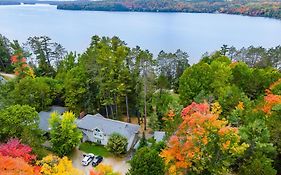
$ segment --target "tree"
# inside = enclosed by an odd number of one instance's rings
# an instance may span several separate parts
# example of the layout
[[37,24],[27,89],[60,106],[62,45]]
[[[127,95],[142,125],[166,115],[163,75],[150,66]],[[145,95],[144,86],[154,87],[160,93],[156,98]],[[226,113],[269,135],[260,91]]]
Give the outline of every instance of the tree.
[[0,71],[6,72],[7,71],[11,71],[11,62],[10,60],[11,54],[10,41],[5,37],[0,34]]
[[246,161],[244,165],[242,165],[239,171],[239,174],[244,175],[250,175],[254,174],[259,175],[276,175],[277,172],[276,171],[272,166],[272,163],[273,161],[264,155],[258,153],[253,157]]
[[127,175],[141,175],[139,174],[146,175],[161,175],[165,174],[165,167],[164,162],[156,150],[147,147],[143,147],[138,150],[130,162],[131,167],[128,172]]
[[113,172],[113,170],[111,166],[102,164],[99,164],[98,166],[91,170],[90,171],[90,175],[119,175],[121,174],[117,172]]
[[[270,141],[270,134],[269,130],[266,125],[266,118],[263,112],[259,111],[246,111],[245,115],[243,119],[243,124],[240,126],[239,133],[241,136],[241,141],[242,141],[249,145],[249,148],[245,151],[245,155],[243,156],[239,162],[241,166],[240,166],[239,170],[242,172],[244,168],[249,166],[253,168],[254,165],[259,166],[258,162],[261,160],[267,160],[263,162],[260,162],[263,166],[269,168],[271,165],[272,167],[271,163],[273,158],[276,153],[275,147],[273,145]],[[249,164],[249,162],[251,162],[254,164]],[[259,167],[257,167],[253,169],[257,169]],[[261,172],[257,174],[262,174],[262,172]]]
[[77,127],[75,123],[75,117],[73,113],[71,112],[66,112],[61,116],[57,113],[52,113],[51,116],[50,121],[49,121],[51,129],[50,134],[52,146],[53,149],[58,155],[63,156],[68,154],[72,151],[74,147],[78,145],[82,137],[82,133],[81,132]]
[[[182,74],[187,67],[189,67],[188,58],[189,57],[187,53],[180,50],[178,50],[174,53],[166,53],[163,51],[160,52],[157,58],[158,74],[160,75],[158,79],[159,83],[160,84],[166,81],[168,81],[168,86],[165,87],[171,89],[173,89],[176,91],[177,91],[179,84],[179,79]],[[162,80],[160,79],[163,78]]]
[[7,156],[4,156],[0,154],[0,174],[3,175],[32,175],[40,175],[39,171],[40,167],[34,167],[28,164],[24,159],[20,158],[15,158]]
[[66,75],[68,71],[77,66],[77,56],[75,52],[71,52],[65,56],[58,64],[57,71],[56,79],[63,80],[67,79],[66,78]]
[[41,160],[37,162],[37,165],[41,166],[41,171],[42,175],[82,175],[83,173],[77,169],[73,167],[71,160],[70,160],[66,157],[60,158],[57,156],[52,155],[48,155]]
[[183,121],[174,135],[170,137],[168,147],[162,151],[161,155],[165,160],[165,164],[167,165],[169,174],[187,173],[208,174],[224,174],[229,171],[229,166],[235,161],[237,157],[242,156],[248,145],[244,143],[240,144],[240,137],[238,134],[238,128],[232,127],[227,125],[227,121],[218,119],[219,115],[211,113],[209,105],[205,103],[201,104],[192,103],[192,104],[183,109],[182,114]]
[[[0,121],[1,125],[0,132],[0,139],[1,141],[5,141],[9,139],[10,138],[19,138],[24,142],[22,143],[26,143],[29,145],[36,145],[41,143],[40,141],[40,137],[41,133],[38,127],[39,123],[39,118],[38,114],[35,110],[35,109],[27,105],[15,105],[4,109],[0,111]],[[36,138],[36,143],[34,142],[34,138]]]
[[112,153],[118,155],[125,154],[127,150],[128,141],[127,138],[117,133],[114,133],[109,137],[106,148]]
[[179,91],[181,103],[185,105],[190,103],[194,100],[199,100],[199,102],[203,102],[205,100],[211,101],[219,97],[221,92],[225,87],[230,85],[230,81],[232,78],[230,63],[229,58],[223,56],[219,53],[215,53],[214,55],[204,57],[199,63],[192,66],[186,69],[183,74],[180,78],[180,82]]
[[262,69],[256,68],[252,68],[248,67],[245,63],[241,62],[237,62],[239,63],[232,64],[232,73],[233,77],[232,82],[234,84],[244,92],[249,98],[254,99],[258,97],[259,95],[264,94],[265,89],[272,83],[276,81],[280,78],[280,74],[277,70],[270,68]]
[[[51,42],[51,38],[50,38],[46,36],[35,37],[37,36],[33,37],[29,37],[27,42],[26,44],[33,53],[35,56],[36,61],[39,67],[35,70],[36,74],[36,75],[43,76],[41,75],[50,76],[54,76],[55,74],[55,69],[58,65],[60,60],[65,56],[66,52],[64,48],[59,44],[54,42]],[[35,63],[32,64],[36,65]]]
[[35,77],[34,73],[31,67],[27,64],[26,59],[21,53],[16,54],[18,55],[14,55],[11,57],[11,61],[14,67],[15,67],[14,71],[17,76],[17,77],[21,79],[27,77],[25,76],[29,76],[33,78]]
[[34,160],[36,159],[36,155],[34,155],[30,152],[32,152],[32,148],[27,145],[23,144],[22,145],[18,139],[10,139],[7,143],[3,144],[0,145],[0,154],[3,156],[7,156],[15,158],[20,158],[24,159],[27,163],[29,163]]
[[[277,171],[277,174],[280,174],[281,170],[281,167],[279,166],[281,162],[281,140],[280,136],[281,128],[281,123],[279,122],[281,119],[280,115],[281,107],[280,85],[281,80],[280,78],[279,80],[270,85],[271,86],[267,89],[267,93],[263,100],[261,110],[265,113],[266,117],[266,125],[270,133],[270,141],[276,149],[277,154],[274,158],[274,166]],[[272,161],[266,157],[268,160],[268,164],[269,166]]]
[[148,146],[148,145],[147,141],[145,137],[145,133],[143,131],[142,135],[142,139],[141,137],[138,148],[139,149],[143,147]]
[[80,63],[72,68],[73,69],[68,70],[63,80],[59,78],[60,74],[58,74],[58,79],[63,82],[64,92],[64,96],[63,96],[65,104],[70,110],[74,111],[77,115],[81,113],[79,112],[92,113],[97,113],[99,110],[99,104],[98,91],[99,91],[97,82],[92,79],[96,76],[88,72],[84,64]]
[[151,104],[152,108],[153,111],[150,114],[149,123],[148,123],[151,129],[152,128],[154,130],[164,129],[165,131],[165,124],[164,126],[165,121],[164,119],[169,112],[171,110],[175,110],[177,111],[181,109],[182,107],[179,103],[179,99],[177,95],[177,94],[174,93],[167,90],[163,90],[159,89],[161,90],[155,92],[152,96]]
[[143,115],[144,123],[144,128],[146,131],[147,125],[148,104],[148,103],[154,91],[153,83],[155,78],[154,73],[153,67],[154,65],[153,55],[147,50],[144,51],[139,49],[136,58],[136,64],[137,68],[136,68],[135,72],[139,78],[138,79],[136,85],[137,92],[141,93],[138,95],[137,104],[139,112]]
[[61,90],[61,88],[58,81],[52,79],[47,77],[43,77],[31,78],[27,77],[23,79],[22,79],[17,83],[15,84],[14,89],[10,90],[10,97],[8,98],[12,98],[12,104],[20,104],[25,105],[23,104],[29,105],[36,108],[37,111],[41,111],[44,110],[50,106],[57,97]]
[[210,66],[206,63],[198,63],[186,69],[183,74],[180,78],[179,92],[182,105],[184,103],[185,105],[190,103],[197,95],[204,91],[206,95],[211,91],[210,89],[210,85],[212,81],[211,70]]

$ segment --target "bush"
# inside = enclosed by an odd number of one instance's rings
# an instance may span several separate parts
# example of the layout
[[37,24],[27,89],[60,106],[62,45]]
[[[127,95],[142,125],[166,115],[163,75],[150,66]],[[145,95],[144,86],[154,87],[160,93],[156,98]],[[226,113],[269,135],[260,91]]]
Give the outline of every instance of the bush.
[[250,159],[250,161],[247,161],[247,163],[243,165],[240,169],[239,174],[242,175],[254,175],[252,174],[259,175],[276,175],[277,171],[271,166],[272,160],[263,155],[257,155]]
[[117,155],[125,154],[127,150],[128,141],[127,138],[117,133],[113,133],[110,137],[109,139],[106,147],[108,150],[109,151],[114,154]]
[[164,175],[165,173],[165,168],[163,159],[159,156],[159,153],[155,150],[148,147],[144,147],[140,149],[139,149],[134,156],[130,162],[131,168],[127,174],[128,175]]

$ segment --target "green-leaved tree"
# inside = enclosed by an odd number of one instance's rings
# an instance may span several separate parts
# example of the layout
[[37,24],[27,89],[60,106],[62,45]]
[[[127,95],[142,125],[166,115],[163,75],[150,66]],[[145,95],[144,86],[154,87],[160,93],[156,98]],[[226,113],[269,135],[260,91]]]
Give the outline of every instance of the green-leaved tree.
[[52,113],[51,115],[50,122],[49,120],[51,129],[50,134],[53,151],[57,153],[58,155],[63,156],[68,154],[72,151],[74,147],[78,145],[82,137],[82,133],[81,132],[77,127],[75,123],[75,117],[73,113],[71,112],[66,112],[61,116],[57,113]]

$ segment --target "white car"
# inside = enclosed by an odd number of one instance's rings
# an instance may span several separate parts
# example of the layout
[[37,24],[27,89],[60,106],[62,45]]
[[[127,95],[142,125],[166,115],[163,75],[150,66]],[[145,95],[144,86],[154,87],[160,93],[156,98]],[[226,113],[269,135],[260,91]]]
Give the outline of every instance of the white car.
[[95,155],[91,153],[83,155],[84,157],[82,161],[82,165],[87,166],[90,164],[93,159],[94,159]]

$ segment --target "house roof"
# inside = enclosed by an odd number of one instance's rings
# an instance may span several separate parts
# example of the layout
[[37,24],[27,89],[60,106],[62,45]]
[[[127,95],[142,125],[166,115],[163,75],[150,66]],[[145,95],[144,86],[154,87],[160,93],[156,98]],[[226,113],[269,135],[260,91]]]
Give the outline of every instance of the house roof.
[[43,111],[39,112],[39,128],[44,131],[49,131],[50,129],[49,124],[49,120],[51,113],[56,111],[56,112],[60,114],[60,115],[67,110],[67,108],[58,106],[52,106],[49,111]]
[[114,133],[118,133],[124,136],[129,140],[131,137],[133,135],[139,132],[140,126],[135,124],[128,123],[110,119],[104,118],[101,114],[89,115],[89,114],[87,115],[81,119],[77,119],[76,124],[77,122],[77,127],[81,129],[92,130],[96,128],[98,128],[103,131],[106,135],[110,135]]
[[7,81],[4,79],[5,78],[0,75],[0,83],[5,83]]
[[159,131],[155,131],[153,136],[157,143],[158,142],[163,141],[163,140],[165,136],[165,132]]

